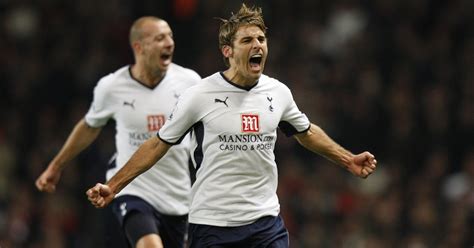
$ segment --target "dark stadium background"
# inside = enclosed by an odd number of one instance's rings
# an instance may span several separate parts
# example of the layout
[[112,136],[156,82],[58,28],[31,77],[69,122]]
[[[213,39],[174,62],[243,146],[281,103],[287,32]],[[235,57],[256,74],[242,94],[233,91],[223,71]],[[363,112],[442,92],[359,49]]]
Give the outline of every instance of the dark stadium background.
[[[371,150],[379,162],[378,171],[367,180],[360,180],[297,145],[295,141],[280,134],[276,154],[279,165],[279,191],[282,213],[291,235],[291,247],[472,247],[474,243],[474,49],[474,0],[344,0],[270,1],[245,1],[263,7],[268,31],[270,53],[265,73],[286,82],[292,90],[300,109],[342,145],[355,152]],[[127,39],[128,29],[134,19],[143,15],[156,15],[166,19],[174,30],[176,46],[175,62],[193,69],[205,76],[225,68],[217,46],[218,21],[214,17],[227,17],[240,6],[241,1],[200,0],[150,1],[118,1],[0,0],[0,7],[0,218],[0,247],[104,247],[103,211],[92,208],[85,197],[85,190],[98,181],[104,181],[105,164],[114,149],[113,126],[111,122],[94,145],[66,168],[55,195],[40,194],[35,190],[34,181],[61,146],[74,125],[87,110],[95,83],[99,78],[123,65],[133,62]]]

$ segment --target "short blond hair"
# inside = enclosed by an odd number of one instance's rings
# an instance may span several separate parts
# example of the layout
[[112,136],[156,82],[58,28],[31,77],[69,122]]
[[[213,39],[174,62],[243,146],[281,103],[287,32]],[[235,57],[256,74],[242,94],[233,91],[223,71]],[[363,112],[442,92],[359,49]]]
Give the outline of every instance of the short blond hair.
[[[263,19],[262,10],[260,7],[248,7],[244,3],[236,14],[232,13],[231,12],[231,16],[228,20],[219,18],[222,22],[219,29],[219,49],[227,45],[232,47],[235,37],[237,31],[240,27],[248,25],[254,25],[258,27],[266,34],[267,27],[266,27]],[[224,57],[224,61],[227,66],[229,66],[228,58]]]

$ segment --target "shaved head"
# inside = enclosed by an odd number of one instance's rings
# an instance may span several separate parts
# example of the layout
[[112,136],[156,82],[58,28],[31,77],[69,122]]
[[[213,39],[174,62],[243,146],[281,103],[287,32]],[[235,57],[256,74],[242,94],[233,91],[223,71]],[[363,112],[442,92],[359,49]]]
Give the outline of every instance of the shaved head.
[[163,21],[163,20],[157,17],[151,16],[147,16],[139,18],[135,21],[131,27],[129,37],[129,41],[131,46],[133,46],[133,43],[140,40],[144,37],[143,28],[144,24],[148,22],[154,22]]

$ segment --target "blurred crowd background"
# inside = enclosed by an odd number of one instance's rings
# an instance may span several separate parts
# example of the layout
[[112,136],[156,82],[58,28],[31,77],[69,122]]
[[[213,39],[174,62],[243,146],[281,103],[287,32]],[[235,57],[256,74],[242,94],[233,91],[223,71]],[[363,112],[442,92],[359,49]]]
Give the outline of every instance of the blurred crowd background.
[[[474,240],[474,0],[331,0],[269,1],[244,1],[249,5],[261,5],[268,28],[269,52],[265,73],[286,83],[292,90],[299,108],[339,143],[354,152],[371,151],[379,162],[378,170],[369,179],[361,180],[298,145],[294,139],[280,135],[276,151],[280,179],[278,192],[281,202],[281,211],[291,236],[291,247],[413,247],[473,247]],[[99,78],[134,60],[128,42],[128,29],[136,18],[145,15],[155,15],[166,19],[174,30],[176,49],[174,61],[195,70],[203,77],[225,69],[218,46],[218,17],[226,18],[240,7],[241,1],[201,0],[168,0],[118,1],[0,0],[0,208],[0,247],[58,248],[63,247],[104,247],[103,210],[94,209],[87,201],[84,191],[96,182],[104,180],[105,164],[114,151],[113,122],[109,124],[96,143],[70,164],[64,172],[56,193],[48,195],[36,192],[34,181],[60,148],[75,124],[86,112],[92,97],[92,90]]]

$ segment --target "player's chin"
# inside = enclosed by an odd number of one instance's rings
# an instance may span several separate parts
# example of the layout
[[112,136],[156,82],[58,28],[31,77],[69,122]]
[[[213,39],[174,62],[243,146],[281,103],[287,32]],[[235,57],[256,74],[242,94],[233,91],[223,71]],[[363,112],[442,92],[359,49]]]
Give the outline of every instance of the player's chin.
[[250,74],[249,76],[254,79],[259,79],[263,72],[263,70],[259,69],[261,70],[251,70],[253,69],[249,70],[249,74]]
[[161,62],[160,64],[163,69],[169,69],[167,68],[171,65],[172,61],[171,59],[166,59],[168,60],[161,61]]

